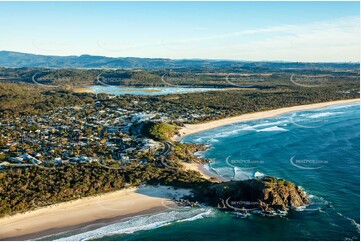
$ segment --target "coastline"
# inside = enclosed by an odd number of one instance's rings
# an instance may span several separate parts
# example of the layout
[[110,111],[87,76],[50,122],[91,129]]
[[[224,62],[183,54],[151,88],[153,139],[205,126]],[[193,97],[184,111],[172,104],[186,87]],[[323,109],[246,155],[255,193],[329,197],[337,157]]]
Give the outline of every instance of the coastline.
[[115,222],[121,219],[133,217],[139,215],[143,215],[162,212],[167,210],[176,205],[171,199],[174,197],[179,198],[184,196],[190,194],[190,190],[184,189],[178,189],[176,190],[171,187],[163,186],[145,186],[145,187],[125,189],[96,196],[87,197],[71,201],[40,208],[32,211],[18,214],[0,219],[0,228],[1,226],[0,240],[30,240],[66,231],[82,228],[88,225],[94,225],[99,224],[99,227]]
[[[95,196],[82,198],[76,200],[40,208],[29,212],[18,214],[8,217],[0,218],[0,228],[1,226],[0,240],[30,240],[66,231],[82,228],[89,225],[100,226],[107,224],[113,223],[121,219],[165,211],[176,205],[170,200],[174,197],[179,197],[189,194],[190,190],[182,189],[174,189],[170,187],[160,186],[156,187],[146,186],[147,187],[125,189]],[[235,123],[271,117],[290,112],[305,110],[316,109],[338,104],[342,104],[360,101],[360,99],[351,99],[290,107],[242,115],[201,124],[187,125],[179,132],[183,135],[173,137],[173,140],[178,139],[187,135]],[[192,163],[183,163],[186,169],[199,171],[203,177],[214,181],[221,182],[222,180],[214,174],[207,170],[203,165]]]
[[183,162],[181,163],[185,168],[186,169],[196,171],[200,173],[202,177],[213,182],[215,182],[219,183],[226,180],[220,176],[217,175],[209,171],[209,170],[205,168],[204,164],[190,163]]
[[[236,123],[250,121],[259,119],[268,118],[280,115],[291,112],[309,110],[331,106],[333,105],[350,103],[360,101],[360,99],[349,99],[347,100],[343,100],[327,102],[295,106],[259,112],[244,114],[237,116],[204,123],[196,124],[186,124],[183,128],[178,131],[180,135],[176,135],[171,138],[172,141],[178,141],[182,138],[188,135],[212,129],[219,127]],[[188,169],[200,172],[204,178],[212,181],[219,182],[226,181],[222,177],[218,176],[207,169],[204,165],[198,164],[192,164],[183,162],[182,164]]]
[[178,141],[182,138],[188,135],[212,129],[219,127],[233,124],[243,122],[267,118],[269,118],[291,112],[309,110],[327,107],[333,105],[350,103],[360,101],[359,97],[356,99],[351,99],[334,101],[302,105],[276,109],[265,111],[244,114],[237,116],[203,123],[197,124],[187,124],[179,130],[179,134],[172,137],[171,140],[174,141]]

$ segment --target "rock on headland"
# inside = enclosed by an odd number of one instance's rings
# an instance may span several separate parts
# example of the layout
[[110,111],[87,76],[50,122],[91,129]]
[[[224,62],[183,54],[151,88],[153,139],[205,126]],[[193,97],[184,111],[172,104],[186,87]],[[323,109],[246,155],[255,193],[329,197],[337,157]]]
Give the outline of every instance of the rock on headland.
[[217,184],[212,184],[198,194],[201,199],[211,205],[219,208],[232,211],[237,210],[247,210],[258,209],[266,212],[285,211],[291,208],[295,208],[307,205],[310,203],[309,199],[305,192],[299,187],[294,184],[294,183],[273,177],[268,176],[261,179],[253,179],[241,181],[237,181],[225,182]]

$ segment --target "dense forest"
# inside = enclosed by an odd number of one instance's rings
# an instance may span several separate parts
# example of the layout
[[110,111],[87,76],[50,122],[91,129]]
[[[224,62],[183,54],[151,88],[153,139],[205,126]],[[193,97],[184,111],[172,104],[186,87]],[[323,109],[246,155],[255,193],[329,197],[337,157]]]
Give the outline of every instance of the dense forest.
[[27,82],[49,87],[60,87],[64,89],[72,89],[76,87],[81,87],[89,85],[107,85],[133,87],[142,87],[146,86],[153,87],[199,87],[222,88],[250,88],[265,89],[295,85],[290,80],[291,75],[295,75],[294,79],[300,79],[301,83],[314,85],[352,82],[357,82],[359,78],[359,71],[358,67],[350,64],[348,69],[325,67],[319,63],[308,66],[301,65],[297,68],[275,68],[271,66],[266,66],[260,65],[256,67],[246,65],[239,67],[228,66],[220,68],[205,67],[169,68],[137,69],[78,69],[70,68],[62,69],[40,68],[29,67],[23,68],[0,68],[0,81],[13,82]]
[[[288,80],[280,79],[259,83],[257,88],[244,88],[222,89],[219,91],[214,91],[146,97],[148,96],[123,95],[111,100],[107,98],[109,94],[76,93],[69,89],[58,87],[50,87],[27,83],[19,82],[0,82],[0,111],[4,114],[34,114],[48,111],[58,107],[69,106],[80,106],[86,104],[94,104],[97,100],[101,100],[104,106],[116,104],[124,108],[140,111],[159,112],[167,113],[175,119],[184,113],[193,114],[199,116],[191,119],[191,123],[222,118],[251,112],[304,104],[354,98],[359,98],[359,83],[358,79],[348,78],[338,78],[319,82],[313,87],[306,87],[295,85]],[[140,104],[133,104],[136,100]]]
[[23,114],[27,115],[47,112],[56,108],[67,106],[78,106],[90,103],[94,103],[94,95],[85,93],[76,93],[66,90],[43,87],[38,85],[25,83],[0,83],[0,112],[4,115],[10,114],[19,115]]
[[[131,163],[121,168],[106,167],[96,162],[88,164],[65,164],[61,166],[51,167],[34,166],[26,168],[12,168],[0,171],[0,217],[37,208],[40,207],[84,197],[117,190],[128,187],[135,187],[143,184],[160,185],[171,185],[177,187],[193,188],[208,184],[208,182],[197,172],[183,169],[177,160],[180,160],[176,157],[171,158],[167,162],[177,169],[168,168],[163,166],[159,159],[150,157],[146,163],[139,164]],[[183,151],[178,151],[178,156],[187,151],[187,155],[191,160],[192,154],[188,148]]]
[[176,128],[172,125],[164,123],[158,122],[147,122],[143,125],[142,129],[142,133],[146,136],[159,141],[164,141],[168,140],[173,137],[176,132]]

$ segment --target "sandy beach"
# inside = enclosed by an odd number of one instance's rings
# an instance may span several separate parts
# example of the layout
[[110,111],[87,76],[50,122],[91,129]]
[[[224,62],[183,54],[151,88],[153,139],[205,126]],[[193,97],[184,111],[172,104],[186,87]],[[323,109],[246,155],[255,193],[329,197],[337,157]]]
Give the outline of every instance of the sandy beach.
[[206,169],[204,165],[203,164],[191,163],[182,162],[182,165],[187,169],[200,172],[203,178],[207,179],[214,182],[218,182],[225,181],[223,178],[213,173]]
[[36,210],[0,219],[0,240],[26,240],[33,239],[73,229],[81,228],[89,224],[102,223],[110,223],[122,218],[131,217],[142,214],[150,214],[168,210],[176,204],[170,200],[174,197],[179,198],[184,196],[190,194],[190,190],[182,189],[175,189],[165,186],[146,186],[136,189],[127,189],[105,194],[99,196],[89,197],[40,208]]
[[340,104],[344,104],[353,102],[360,101],[360,99],[350,99],[348,100],[344,100],[334,101],[319,103],[304,105],[290,107],[277,109],[266,111],[251,113],[233,117],[218,120],[204,123],[196,124],[187,124],[179,130],[179,135],[175,135],[172,139],[173,141],[178,140],[182,137],[192,134],[207,130],[213,129],[219,127],[236,123],[249,121],[266,118],[270,118],[279,115],[291,112],[307,110],[322,108],[333,105]]

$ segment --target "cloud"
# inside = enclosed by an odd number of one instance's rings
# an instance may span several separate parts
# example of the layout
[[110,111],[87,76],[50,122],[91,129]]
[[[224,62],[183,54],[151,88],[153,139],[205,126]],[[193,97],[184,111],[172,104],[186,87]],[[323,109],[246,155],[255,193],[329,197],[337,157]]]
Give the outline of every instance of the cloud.
[[283,25],[237,31],[231,33],[193,38],[189,38],[175,41],[164,41],[167,49],[176,50],[183,53],[190,54],[190,47],[192,52],[201,55],[206,48],[208,53],[208,59],[215,55],[219,58],[227,58],[249,60],[281,60],[304,61],[359,61],[359,21],[359,17],[348,17],[329,21],[317,22],[299,25]]
[[[197,25],[191,30],[192,34],[187,34],[186,30],[179,30],[178,36],[168,35],[151,36],[147,38],[133,37],[139,32],[130,32],[127,36],[109,35],[98,35],[93,39],[79,42],[69,40],[66,44],[56,40],[51,36],[47,38],[35,38],[32,42],[24,43],[22,38],[0,39],[0,43],[6,49],[27,52],[35,52],[45,54],[63,55],[84,54],[103,55],[116,57],[123,56],[155,57],[172,58],[197,58],[249,60],[253,61],[262,60],[274,60],[316,62],[333,62],[360,61],[360,43],[360,19],[358,15],[343,18],[300,24],[283,24],[259,28],[237,29],[233,31],[220,33],[221,29],[213,35],[204,34],[206,30],[202,29],[197,30]],[[13,46],[23,46],[17,49]],[[183,34],[186,38],[178,37]]]

